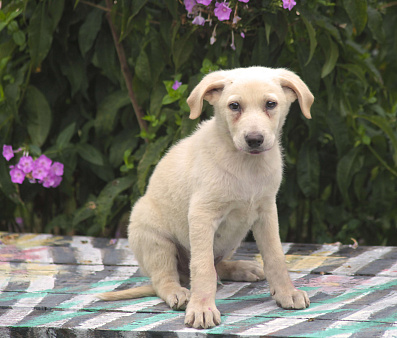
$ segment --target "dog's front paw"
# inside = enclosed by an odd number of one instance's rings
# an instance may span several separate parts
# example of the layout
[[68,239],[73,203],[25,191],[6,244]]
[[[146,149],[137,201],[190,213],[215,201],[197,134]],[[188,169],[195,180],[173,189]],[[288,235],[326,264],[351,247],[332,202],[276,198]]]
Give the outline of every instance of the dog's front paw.
[[279,306],[285,309],[304,309],[308,307],[309,307],[310,303],[309,297],[305,291],[300,290],[293,288],[295,289],[292,289],[287,292],[276,292],[273,294],[273,298],[274,298],[278,306]]
[[186,326],[191,327],[198,329],[206,329],[211,328],[221,323],[221,318],[220,313],[214,304],[206,304],[206,302],[194,302],[191,300],[188,305],[186,310],[185,323]]

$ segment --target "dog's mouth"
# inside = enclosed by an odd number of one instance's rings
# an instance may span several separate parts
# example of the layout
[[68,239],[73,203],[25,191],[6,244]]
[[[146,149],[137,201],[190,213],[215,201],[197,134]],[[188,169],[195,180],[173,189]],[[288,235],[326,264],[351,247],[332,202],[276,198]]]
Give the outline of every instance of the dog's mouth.
[[272,149],[272,147],[268,149],[239,149],[242,151],[248,154],[253,155],[257,155],[262,154]]
[[266,150],[251,150],[247,152],[252,155],[256,155],[264,153]]

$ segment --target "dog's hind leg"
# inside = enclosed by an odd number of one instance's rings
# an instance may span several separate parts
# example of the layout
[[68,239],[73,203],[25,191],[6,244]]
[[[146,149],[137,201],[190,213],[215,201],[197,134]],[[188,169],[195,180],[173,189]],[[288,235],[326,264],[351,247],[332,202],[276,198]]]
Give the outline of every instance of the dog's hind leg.
[[174,310],[184,310],[190,298],[190,291],[180,285],[180,276],[178,272],[178,250],[175,243],[155,230],[151,227],[144,227],[134,228],[132,223],[129,230],[129,238],[131,247],[142,269],[151,279],[152,285],[157,295],[161,298]]
[[265,277],[262,265],[258,262],[254,261],[239,260],[237,261],[225,260],[220,262],[216,265],[216,269],[218,276],[221,280],[238,281],[254,282],[265,279]]

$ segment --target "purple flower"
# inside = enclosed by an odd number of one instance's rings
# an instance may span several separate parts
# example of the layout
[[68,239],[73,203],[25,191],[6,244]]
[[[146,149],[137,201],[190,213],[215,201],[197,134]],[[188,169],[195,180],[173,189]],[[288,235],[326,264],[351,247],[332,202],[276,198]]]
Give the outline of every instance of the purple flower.
[[50,172],[57,176],[62,176],[64,172],[64,165],[62,163],[58,162],[54,162],[51,167],[50,170]]
[[3,150],[2,154],[4,158],[8,161],[12,158],[14,157],[14,153],[12,149],[12,146],[8,145],[3,145]]
[[52,162],[52,160],[47,157],[48,156],[42,155],[34,161],[34,166],[37,167],[42,167],[48,170],[50,169]]
[[197,2],[197,3],[207,6],[213,1],[211,0],[196,0]]
[[293,0],[283,0],[283,7],[284,9],[288,9],[290,12],[292,9],[296,4],[297,3]]
[[44,180],[44,178],[48,175],[49,171],[49,169],[48,169],[43,166],[35,165],[33,170],[32,173],[32,177],[35,179],[40,180]]
[[58,176],[55,176],[54,182],[52,186],[54,188],[60,185],[61,181],[62,181],[62,177]]
[[188,13],[191,14],[195,5],[196,5],[196,0],[184,0],[185,7]]
[[229,2],[220,2],[222,3],[217,2],[215,5],[214,13],[220,22],[221,21],[229,20],[232,9],[228,7]]
[[17,163],[17,168],[21,170],[26,174],[32,171],[33,169],[33,164],[34,162],[31,156],[25,156],[21,157],[18,164]]
[[13,168],[10,171],[11,181],[14,183],[22,184],[22,181],[23,183],[25,177],[25,173],[21,170],[15,167],[11,167]]
[[172,89],[175,90],[177,90],[182,84],[183,83],[176,80],[175,81],[173,85],[172,84]]
[[244,3],[247,3],[251,0],[237,0]]
[[44,155],[41,155],[40,157],[35,160],[33,166],[32,177],[35,179],[42,180],[47,176],[51,166],[52,162],[53,161]]
[[200,25],[204,26],[205,22],[205,19],[199,15],[200,16],[196,16],[192,22],[192,23],[196,25]]
[[58,187],[62,180],[62,177],[55,175],[54,174],[50,172],[43,180],[42,185],[43,183],[43,187],[47,188],[54,187],[52,188]]
[[22,217],[17,217],[16,216],[15,221],[19,226],[23,227],[24,224],[23,219]]
[[243,32],[241,32],[240,35],[242,38],[245,38],[245,33]]

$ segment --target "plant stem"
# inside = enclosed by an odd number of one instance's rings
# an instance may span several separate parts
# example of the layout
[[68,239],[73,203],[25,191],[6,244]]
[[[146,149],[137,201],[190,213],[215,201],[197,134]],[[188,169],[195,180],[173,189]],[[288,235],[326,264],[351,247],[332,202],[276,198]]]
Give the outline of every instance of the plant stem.
[[367,146],[372,153],[390,173],[397,177],[397,171],[393,170],[381,157],[375,150],[374,148],[373,148],[369,145],[367,145]]
[[[147,133],[147,125],[145,120],[143,120],[143,114],[139,105],[132,87],[132,75],[127,62],[124,49],[120,41],[119,36],[117,32],[111,17],[111,12],[113,4],[111,0],[106,0],[106,6],[108,10],[106,16],[113,38],[120,64],[122,73],[126,84],[130,100],[132,104],[139,125],[141,130]],[[148,143],[148,139],[146,137],[144,142]]]

